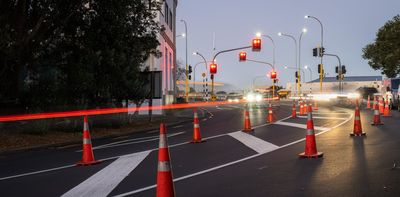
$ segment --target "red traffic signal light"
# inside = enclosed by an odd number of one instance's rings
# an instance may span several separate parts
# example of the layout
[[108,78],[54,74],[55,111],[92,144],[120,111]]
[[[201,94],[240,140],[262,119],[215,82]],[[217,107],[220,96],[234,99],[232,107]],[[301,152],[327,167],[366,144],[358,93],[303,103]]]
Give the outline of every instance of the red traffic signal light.
[[276,71],[272,71],[270,74],[271,79],[276,79],[277,78],[277,74]]
[[211,64],[210,65],[210,74],[216,74],[217,72],[217,64],[213,63]]
[[260,38],[256,38],[252,40],[252,51],[260,51],[261,49],[261,40]]
[[239,53],[239,61],[246,61],[247,53],[243,51]]

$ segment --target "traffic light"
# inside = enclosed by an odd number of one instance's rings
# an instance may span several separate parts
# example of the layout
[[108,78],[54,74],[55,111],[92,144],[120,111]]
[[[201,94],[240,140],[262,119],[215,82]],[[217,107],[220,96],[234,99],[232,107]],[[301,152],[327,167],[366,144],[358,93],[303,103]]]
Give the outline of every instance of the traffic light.
[[261,49],[261,40],[260,38],[256,38],[252,40],[252,51],[260,51]]
[[192,66],[190,64],[188,67],[188,72],[189,74],[192,73]]
[[323,71],[322,64],[318,64],[318,73],[323,73]]
[[273,83],[277,83],[278,81],[278,79],[273,79]]
[[313,56],[316,57],[318,56],[318,48],[313,48]]
[[191,80],[191,75],[188,75],[188,80]]
[[339,73],[339,67],[337,65],[335,68],[335,73]]
[[325,52],[325,48],[321,47],[320,49],[319,47],[319,57],[322,57]]
[[271,79],[276,79],[277,78],[277,74],[276,71],[272,71],[270,74]]
[[344,64],[342,67],[342,74],[346,74],[346,69]]
[[210,65],[210,74],[216,74],[217,72],[217,64],[213,63],[211,64]]
[[247,53],[243,51],[239,53],[239,61],[246,61]]
[[296,77],[296,85],[298,83],[298,79]]
[[339,75],[338,76],[337,74],[336,79],[339,80]]
[[214,79],[214,75],[212,73],[210,76],[211,81],[212,80]]
[[298,77],[298,71],[296,71],[295,74],[296,80]]

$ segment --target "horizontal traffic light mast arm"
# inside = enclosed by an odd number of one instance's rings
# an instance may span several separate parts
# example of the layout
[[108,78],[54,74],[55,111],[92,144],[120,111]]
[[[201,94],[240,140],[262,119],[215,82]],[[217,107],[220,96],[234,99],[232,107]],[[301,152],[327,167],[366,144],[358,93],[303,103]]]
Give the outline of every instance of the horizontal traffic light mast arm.
[[248,61],[262,64],[266,64],[270,66],[273,70],[275,70],[274,66],[270,63],[269,62],[257,61],[259,60],[246,59],[246,61]]
[[338,55],[325,53],[322,55],[327,56],[332,56],[337,58],[339,63],[339,66],[341,66],[341,61]]
[[220,51],[215,54],[212,60],[214,62],[216,58],[219,54],[228,52],[240,50],[245,49],[252,48],[252,46],[245,46],[247,47],[242,47],[230,49]]

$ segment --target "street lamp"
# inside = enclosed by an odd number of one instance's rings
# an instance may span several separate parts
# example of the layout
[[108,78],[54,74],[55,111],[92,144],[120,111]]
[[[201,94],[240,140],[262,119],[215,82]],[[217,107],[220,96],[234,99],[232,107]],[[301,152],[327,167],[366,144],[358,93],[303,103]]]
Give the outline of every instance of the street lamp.
[[257,32],[256,35],[256,37],[265,37],[271,40],[271,41],[273,48],[273,64],[275,68],[275,61],[276,63],[275,58],[275,47],[276,49],[274,41],[271,36],[262,34],[261,32]]
[[185,99],[187,103],[188,101],[188,95],[189,91],[188,80],[188,56],[187,51],[188,53],[187,40],[187,23],[186,21],[182,19],[183,20],[179,20],[184,23],[185,29],[185,33],[181,35],[185,38],[185,71],[186,75],[185,86]]
[[[298,59],[299,57],[298,64],[298,69],[299,71],[301,70],[300,66],[301,68],[301,42],[303,34],[307,32],[307,29],[305,28],[303,28],[301,34],[300,32],[299,41],[299,48],[298,52],[299,54]],[[301,81],[301,76],[298,78],[300,78],[299,81]],[[301,89],[300,90],[301,92]]]
[[[206,77],[207,75],[208,70],[207,67],[207,62],[208,62],[203,55],[196,51],[197,52],[193,52],[193,55],[196,55],[201,57],[205,66],[206,73]],[[196,80],[195,82],[196,70],[196,65],[197,65],[196,63],[194,70],[194,90],[195,88],[196,83],[195,85]],[[206,84],[208,87],[207,82],[207,76],[206,78],[205,76],[206,82]],[[206,89],[207,93],[205,94],[208,94],[208,88],[206,88],[207,90]]]
[[310,81],[312,81],[312,72],[311,68],[307,65],[305,65],[304,68],[305,69],[310,71]]
[[[281,32],[280,33],[279,31],[278,36],[282,37],[281,36],[289,37],[290,38],[294,41],[295,45],[295,67],[297,67],[297,50],[298,46],[297,45],[297,41],[294,36],[287,34],[285,34]],[[300,93],[300,69],[297,70],[299,70],[298,75],[299,73],[299,79],[297,84],[298,90],[297,94],[299,97]]]
[[[308,15],[305,16],[306,19],[310,18],[315,20],[320,24],[321,30],[321,46],[323,49],[323,25],[321,21],[316,17]],[[323,72],[321,72],[320,75],[320,91],[322,94],[322,88],[323,76]],[[320,58],[321,60],[321,65],[323,65],[323,55],[319,56],[322,58]],[[323,70],[324,69],[320,70],[323,71]]]

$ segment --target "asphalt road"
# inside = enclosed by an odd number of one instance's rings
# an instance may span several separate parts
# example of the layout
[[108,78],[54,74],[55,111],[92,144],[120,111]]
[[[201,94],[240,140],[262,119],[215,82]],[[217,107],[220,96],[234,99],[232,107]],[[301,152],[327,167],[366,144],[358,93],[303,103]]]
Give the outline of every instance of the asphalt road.
[[[400,135],[399,112],[392,112],[393,117],[382,117],[384,125],[378,127],[369,125],[374,116],[372,110],[362,110],[361,115],[363,130],[368,135],[364,137],[349,137],[353,127],[354,109],[334,106],[320,106],[319,110],[313,112],[318,151],[324,152],[323,158],[315,159],[299,159],[298,154],[304,151],[304,143],[306,118],[302,117],[294,119],[290,118],[291,112],[291,102],[274,103],[274,112],[277,122],[268,125],[265,120],[267,113],[265,105],[249,107],[251,122],[255,130],[250,133],[243,133],[244,116],[242,104],[206,107],[200,110],[204,115],[200,120],[201,133],[206,142],[198,144],[189,143],[193,130],[192,122],[167,127],[176,196],[400,196],[400,167],[394,167],[394,163],[400,166]],[[157,164],[158,130],[127,136],[93,141],[95,157],[104,162],[95,166],[78,167],[74,165],[81,157],[80,146],[72,146],[21,152],[13,154],[0,155],[0,189],[3,196],[155,196]]]

